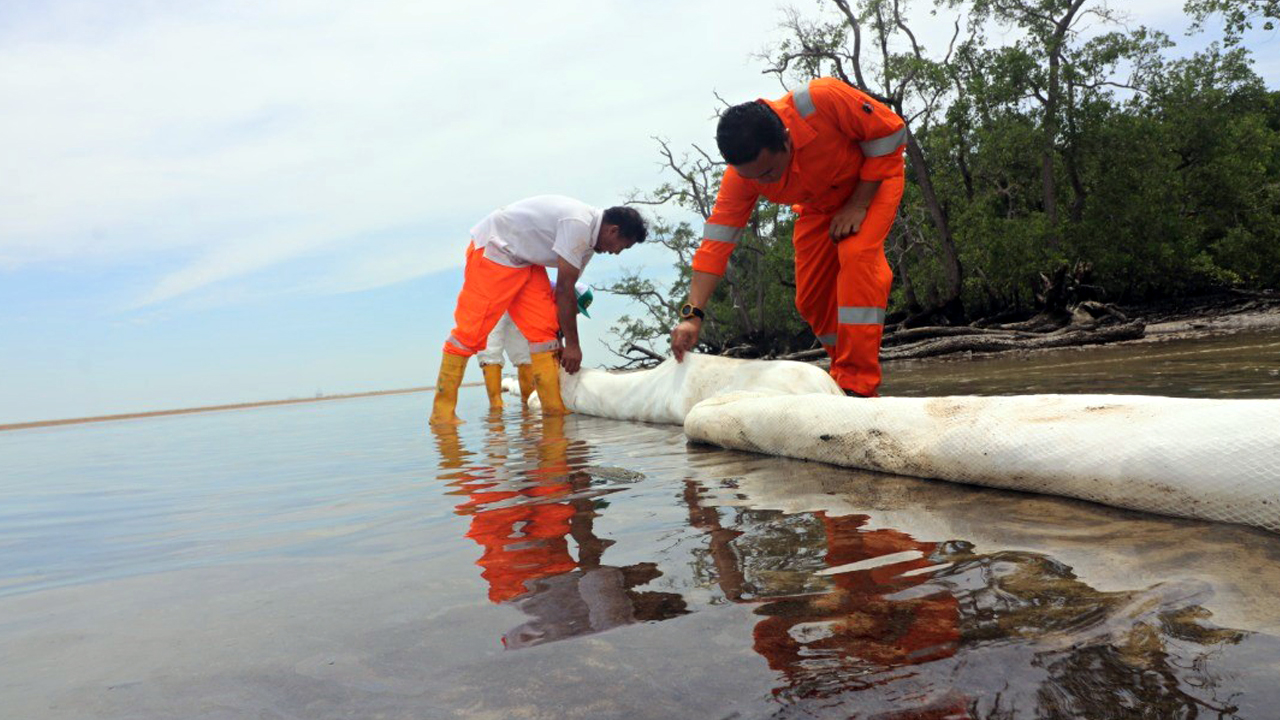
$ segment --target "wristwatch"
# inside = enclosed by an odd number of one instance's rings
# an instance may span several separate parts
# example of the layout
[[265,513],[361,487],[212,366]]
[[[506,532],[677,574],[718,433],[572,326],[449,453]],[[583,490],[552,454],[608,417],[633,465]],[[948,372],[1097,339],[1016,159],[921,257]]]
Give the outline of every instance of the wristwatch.
[[685,303],[680,310],[680,320],[688,320],[696,317],[700,320],[705,319],[705,314],[703,310],[689,303]]

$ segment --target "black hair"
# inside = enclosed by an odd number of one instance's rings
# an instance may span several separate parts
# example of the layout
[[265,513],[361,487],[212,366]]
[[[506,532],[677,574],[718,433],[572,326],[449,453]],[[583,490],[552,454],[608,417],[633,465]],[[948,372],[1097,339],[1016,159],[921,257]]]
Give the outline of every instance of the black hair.
[[786,151],[787,131],[780,117],[764,102],[754,101],[732,106],[720,116],[716,134],[716,142],[723,158],[729,165],[741,165],[756,160],[764,148],[776,152]]
[[637,243],[644,242],[647,237],[648,228],[646,222],[637,210],[631,207],[623,206],[615,206],[606,209],[603,214],[602,223],[618,226],[620,235]]

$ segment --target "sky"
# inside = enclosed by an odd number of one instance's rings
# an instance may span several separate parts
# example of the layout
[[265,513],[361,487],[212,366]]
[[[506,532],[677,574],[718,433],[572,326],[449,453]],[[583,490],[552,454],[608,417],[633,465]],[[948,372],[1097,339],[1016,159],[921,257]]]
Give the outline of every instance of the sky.
[[[653,136],[712,149],[716,95],[735,102],[784,92],[755,56],[780,36],[783,3],[772,0],[556,0],[451,4],[381,0],[337,4],[309,1],[4,0],[0,13],[0,423],[52,419],[433,385],[458,289],[468,229],[492,209],[522,197],[556,192],[605,208],[666,181]],[[582,279],[604,286],[628,268],[662,277],[671,262],[658,248],[595,257]],[[602,343],[612,322],[628,311],[624,299],[599,293],[590,319],[580,322],[587,367],[615,361]],[[1133,21],[1170,32],[1183,54],[1203,46],[1212,36],[1184,37],[1180,3],[1145,0],[1124,6]],[[1280,43],[1272,33],[1256,33],[1248,40],[1269,87],[1280,87]],[[925,46],[945,46],[951,19],[922,3],[917,20]],[[808,18],[820,12],[817,0],[799,0],[794,5]]]

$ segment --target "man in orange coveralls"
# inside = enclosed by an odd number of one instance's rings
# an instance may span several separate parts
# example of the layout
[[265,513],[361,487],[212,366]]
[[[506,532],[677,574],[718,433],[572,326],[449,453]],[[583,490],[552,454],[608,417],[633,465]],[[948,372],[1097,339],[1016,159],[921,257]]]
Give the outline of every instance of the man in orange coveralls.
[[884,255],[884,243],[901,201],[904,181],[903,150],[907,134],[904,121],[877,100],[837,79],[819,78],[775,101],[760,100],[731,107],[719,118],[716,141],[728,165],[700,247],[694,257],[689,298],[672,333],[672,347],[677,360],[696,346],[705,309],[760,196],[774,202],[791,204],[798,215],[793,231],[796,277],[796,306],[832,359],[831,374],[848,395],[875,396],[881,377],[878,356],[892,274]]
[[[530,344],[535,387],[541,401],[544,414],[566,414],[559,390],[559,364],[571,375],[579,370],[582,358],[575,319],[579,308],[574,284],[595,252],[617,254],[646,239],[648,226],[634,208],[619,206],[601,210],[564,196],[546,195],[521,200],[496,210],[471,229],[463,281],[455,312],[455,326],[445,344],[430,421],[433,425],[461,423],[455,413],[458,391],[468,358],[486,347],[487,337],[506,312]],[[557,269],[556,290],[553,297],[547,267]],[[558,333],[564,334],[564,349],[557,363]]]

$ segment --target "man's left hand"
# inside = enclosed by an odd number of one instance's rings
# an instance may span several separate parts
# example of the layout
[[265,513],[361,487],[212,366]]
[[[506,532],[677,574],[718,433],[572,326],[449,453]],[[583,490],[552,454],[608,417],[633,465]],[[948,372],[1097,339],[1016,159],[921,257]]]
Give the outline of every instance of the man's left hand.
[[566,372],[572,375],[577,373],[581,367],[582,359],[582,352],[579,346],[576,345],[563,348],[561,352],[561,365]]
[[829,233],[830,237],[833,241],[838,242],[858,232],[867,215],[867,209],[854,206],[843,208],[835,214],[831,223]]

